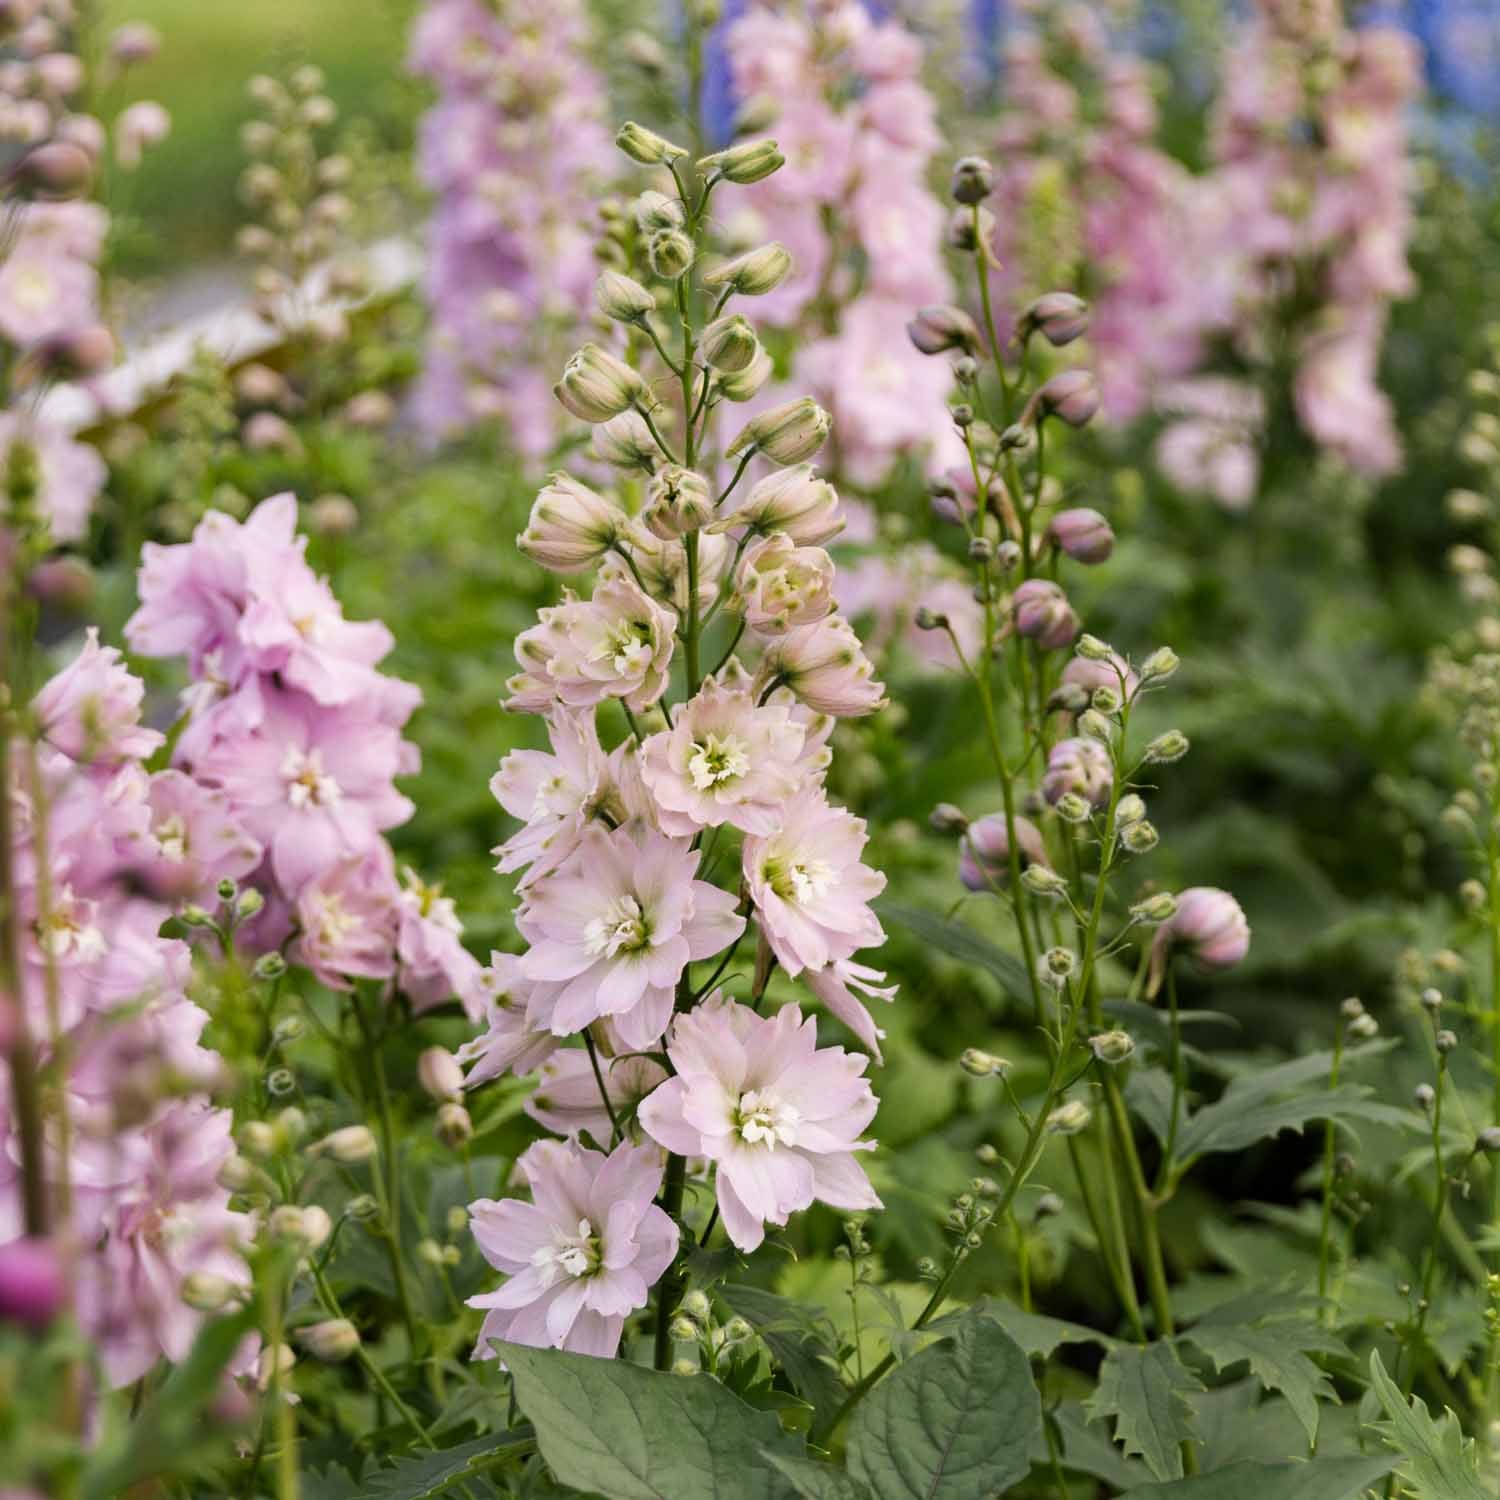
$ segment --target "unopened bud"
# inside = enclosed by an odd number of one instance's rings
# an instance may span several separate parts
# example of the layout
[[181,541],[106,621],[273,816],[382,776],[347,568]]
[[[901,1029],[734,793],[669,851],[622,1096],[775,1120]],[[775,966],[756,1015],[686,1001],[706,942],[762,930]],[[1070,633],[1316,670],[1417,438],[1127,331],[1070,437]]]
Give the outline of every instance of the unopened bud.
[[1091,1036],[1088,1041],[1089,1046],[1095,1057],[1101,1062],[1112,1065],[1118,1064],[1130,1058],[1135,1050],[1135,1043],[1132,1037],[1123,1030],[1117,1029]]
[[1144,757],[1147,764],[1169,764],[1181,759],[1186,755],[1189,749],[1189,741],[1185,735],[1174,729],[1155,738],[1145,748]]
[[1121,831],[1120,841],[1126,850],[1135,854],[1142,854],[1154,849],[1159,841],[1159,834],[1154,825],[1147,821],[1142,821],[1130,825]]
[[595,300],[601,311],[610,319],[625,323],[637,322],[655,310],[657,301],[650,291],[632,278],[614,270],[606,270],[595,283]]
[[1356,996],[1351,996],[1344,999],[1340,1005],[1340,1014],[1346,1020],[1353,1020],[1365,1014],[1365,1008],[1361,999]]
[[711,267],[701,278],[705,288],[716,292],[730,287],[738,294],[755,296],[767,294],[782,283],[791,270],[791,255],[780,242],[772,242]]
[[1044,294],[1031,303],[1021,317],[1020,332],[1023,339],[1038,331],[1053,347],[1062,347],[1083,335],[1089,327],[1089,312],[1087,304],[1074,294],[1063,291],[1052,291]]
[[360,1334],[348,1319],[330,1319],[301,1329],[297,1336],[306,1348],[318,1359],[325,1362],[339,1362],[352,1357],[361,1345]]
[[375,1155],[377,1148],[374,1136],[368,1127],[361,1125],[351,1125],[335,1130],[309,1148],[310,1154],[315,1156],[326,1155],[343,1164],[354,1164],[368,1160]]
[[1433,1042],[1440,1055],[1447,1055],[1458,1047],[1458,1038],[1454,1032],[1448,1029],[1438,1030]]
[[1482,1130],[1476,1138],[1476,1149],[1485,1154],[1495,1154],[1500,1153],[1500,1127],[1490,1126]]
[[785,163],[786,158],[772,139],[741,143],[700,159],[697,164],[699,171],[706,177],[718,176],[729,182],[740,185],[748,185],[762,180],[780,169]]
[[1176,672],[1180,663],[1177,654],[1168,647],[1161,647],[1149,655],[1141,665],[1139,672],[1140,682],[1164,680]]
[[257,1180],[258,1174],[257,1170],[251,1162],[241,1155],[233,1154],[226,1158],[221,1164],[215,1176],[216,1183],[227,1191],[234,1193],[246,1191]]
[[696,252],[692,239],[680,229],[666,228],[657,231],[650,236],[646,246],[648,259],[655,274],[667,280],[675,280],[684,274],[693,264]]
[[1039,864],[1029,864],[1021,873],[1021,883],[1029,891],[1036,896],[1049,899],[1059,897],[1065,893],[1068,887],[1068,880],[1049,867]]
[[302,1238],[310,1250],[316,1250],[328,1241],[333,1229],[333,1225],[330,1215],[320,1205],[307,1205],[302,1210]]
[[253,966],[252,972],[257,979],[265,981],[273,981],[281,978],[286,973],[287,963],[282,955],[273,951],[262,955]]
[[950,305],[933,305],[922,308],[907,325],[907,331],[913,345],[922,354],[935,355],[956,349],[968,354],[976,352],[980,344],[979,330],[967,312]]
[[238,1137],[240,1146],[248,1155],[260,1158],[269,1157],[276,1149],[277,1143],[274,1129],[268,1122],[256,1120],[247,1122],[241,1127]]
[[1091,707],[1078,716],[1077,727],[1079,734],[1085,737],[1107,743],[1111,740],[1112,730],[1108,719],[1095,708]]
[[558,400],[574,415],[589,423],[602,423],[649,399],[649,394],[641,375],[614,355],[592,343],[588,343],[570,357],[554,390]]
[[295,1367],[295,1355],[287,1344],[264,1345],[256,1361],[256,1384],[263,1392],[279,1381],[285,1381]]
[[1115,658],[1113,648],[1100,639],[1090,634],[1086,633],[1079,637],[1075,647],[1076,654],[1087,660],[1097,662],[1113,662]]
[[1168,920],[1177,913],[1178,903],[1176,896],[1168,892],[1158,892],[1132,905],[1129,910],[1132,918],[1138,922],[1149,924],[1159,924]]
[[1047,1116],[1046,1129],[1051,1133],[1065,1135],[1077,1134],[1088,1127],[1092,1116],[1089,1107],[1080,1101],[1070,1101],[1055,1109]]
[[966,156],[955,162],[952,172],[950,187],[951,196],[957,203],[971,206],[982,202],[994,190],[994,172],[989,162],[978,156]]
[[615,137],[616,146],[633,160],[642,165],[659,165],[684,158],[689,154],[685,148],[676,145],[664,137],[633,121],[627,121],[620,128]]
[[1087,424],[1097,412],[1100,404],[1100,390],[1093,374],[1085,369],[1064,370],[1051,377],[1033,393],[1022,414],[1022,425],[1033,425],[1049,416],[1055,416],[1070,426],[1079,428]]
[[669,1330],[672,1338],[679,1342],[690,1342],[698,1338],[698,1328],[689,1318],[679,1316],[672,1321]]
[[832,428],[832,417],[809,396],[767,409],[754,417],[731,442],[726,452],[726,458],[734,458],[748,449],[761,453],[780,466],[793,466],[812,458],[822,446]]
[[978,1078],[985,1078],[1002,1074],[1007,1071],[1010,1065],[1007,1060],[977,1048],[968,1048],[960,1055],[959,1066],[969,1075]]
[[700,1373],[699,1366],[692,1360],[684,1358],[676,1360],[672,1365],[671,1371],[674,1375],[691,1377]]
[[459,1149],[473,1139],[474,1129],[470,1114],[461,1104],[445,1103],[438,1109],[434,1132],[442,1143],[453,1150]]
[[240,1292],[240,1288],[223,1276],[202,1272],[193,1272],[184,1277],[181,1287],[181,1298],[188,1307],[204,1313],[213,1313],[223,1310]]
[[929,817],[929,823],[933,830],[940,833],[951,834],[964,832],[969,825],[969,818],[955,805],[947,802],[936,804]]
[[1053,805],[1056,813],[1062,820],[1071,824],[1082,824],[1087,822],[1092,812],[1092,806],[1086,798],[1074,791],[1069,791],[1062,794]]
[[1365,1040],[1374,1037],[1378,1032],[1379,1028],[1378,1023],[1372,1015],[1366,1013],[1357,1017],[1349,1024],[1348,1031],[1349,1035],[1358,1040]]
[[249,920],[262,911],[265,905],[265,897],[261,891],[252,887],[240,892],[234,902],[234,914],[239,921]]
[[1434,1106],[1436,1098],[1436,1092],[1431,1085],[1424,1083],[1417,1086],[1413,1092],[1413,1101],[1418,1108],[1425,1113],[1430,1111]]
[[647,190],[639,195],[635,204],[635,218],[641,233],[647,236],[661,229],[682,227],[685,221],[682,207],[678,201],[654,190]]
[[1146,815],[1146,803],[1137,793],[1127,793],[1119,799],[1116,808],[1116,825],[1120,828],[1127,827],[1142,820]]
[[464,1082],[463,1069],[452,1053],[443,1047],[434,1046],[424,1050],[419,1058],[417,1072],[419,1083],[430,1098],[440,1102],[455,1102],[462,1097]]
[[752,363],[760,346],[754,328],[743,316],[733,314],[716,319],[703,330],[701,346],[704,357],[714,368],[731,374],[743,371]]

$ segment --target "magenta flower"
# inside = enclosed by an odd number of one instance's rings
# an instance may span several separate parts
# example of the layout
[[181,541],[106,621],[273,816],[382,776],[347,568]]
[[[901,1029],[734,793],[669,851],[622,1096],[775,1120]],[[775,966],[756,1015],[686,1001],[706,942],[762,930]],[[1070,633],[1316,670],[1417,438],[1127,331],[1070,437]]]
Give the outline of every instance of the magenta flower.
[[520,962],[521,974],[536,982],[528,1014],[561,1037],[604,1017],[612,1017],[628,1048],[645,1048],[660,1038],[671,1016],[675,987],[688,963],[715,955],[740,935],[745,924],[733,896],[695,877],[699,856],[687,843],[636,824],[613,830],[594,822],[585,829],[576,852],[553,875],[530,888],[516,924],[531,946]]
[[791,1005],[766,1018],[717,994],[675,1020],[666,1049],[676,1072],[641,1104],[638,1116],[648,1134],[669,1151],[689,1157],[704,1157],[715,1163],[717,1196],[727,1232],[741,1251],[755,1250],[763,1241],[765,1224],[785,1225],[790,1215],[817,1201],[854,1211],[882,1206],[854,1154],[875,1144],[858,1138],[875,1114],[877,1102],[863,1074],[869,1060],[838,1048],[817,1048],[816,1023]]
[[679,710],[671,727],[648,738],[642,749],[641,774],[659,809],[659,823],[667,833],[690,837],[701,828],[728,823],[748,833],[769,834],[779,825],[783,804],[798,790],[808,773],[803,754],[808,733],[786,704],[758,704],[751,691],[726,687],[711,679]]
[[81,653],[39,691],[33,705],[43,737],[69,758],[85,764],[111,764],[148,757],[163,743],[163,735],[139,724],[145,685],[128,671],[115,647],[100,647],[97,628],[89,628]]
[[860,857],[868,838],[864,821],[829,803],[821,787],[805,787],[785,805],[780,829],[767,836],[747,836],[743,846],[743,869],[759,923],[780,965],[793,977],[806,969],[817,970],[884,941],[884,933],[868,903],[885,888],[885,876],[861,863]]
[[608,1155],[552,1141],[539,1141],[526,1151],[518,1163],[531,1188],[533,1202],[481,1200],[470,1206],[472,1231],[484,1257],[508,1278],[498,1290],[471,1298],[468,1305],[487,1310],[475,1352],[477,1358],[495,1358],[494,1339],[608,1357],[617,1351],[626,1315],[646,1304],[650,1290],[676,1257],[679,1229],[653,1202],[662,1180],[660,1155],[653,1149],[624,1142]]

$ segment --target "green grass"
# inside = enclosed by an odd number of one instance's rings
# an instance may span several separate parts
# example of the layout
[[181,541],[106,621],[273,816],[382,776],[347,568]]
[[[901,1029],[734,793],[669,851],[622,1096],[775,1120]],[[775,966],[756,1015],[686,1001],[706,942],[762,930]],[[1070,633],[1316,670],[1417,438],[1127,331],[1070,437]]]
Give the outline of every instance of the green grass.
[[148,231],[127,233],[122,262],[127,271],[170,274],[175,266],[228,254],[240,214],[234,186],[242,161],[236,133],[249,113],[245,82],[258,71],[283,74],[300,62],[314,62],[324,69],[342,120],[368,118],[393,145],[407,139],[422,90],[404,71],[407,31],[418,0],[260,0],[250,5],[222,0],[105,0],[99,15],[106,31],[127,20],[148,21],[162,33],[162,51],[97,103],[107,120],[128,100],[152,97],[172,111],[173,131],[131,179],[116,173],[110,187],[112,206]]

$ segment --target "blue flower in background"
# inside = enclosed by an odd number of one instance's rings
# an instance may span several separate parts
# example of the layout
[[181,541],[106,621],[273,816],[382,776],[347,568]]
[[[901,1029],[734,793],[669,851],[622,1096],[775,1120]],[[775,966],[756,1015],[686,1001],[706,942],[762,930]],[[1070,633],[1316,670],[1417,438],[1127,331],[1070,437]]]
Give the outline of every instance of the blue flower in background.
[[1470,113],[1492,120],[1500,115],[1500,0],[1387,0],[1369,7],[1361,17],[1365,23],[1378,22],[1400,26],[1416,38],[1424,48],[1428,83],[1434,94]]

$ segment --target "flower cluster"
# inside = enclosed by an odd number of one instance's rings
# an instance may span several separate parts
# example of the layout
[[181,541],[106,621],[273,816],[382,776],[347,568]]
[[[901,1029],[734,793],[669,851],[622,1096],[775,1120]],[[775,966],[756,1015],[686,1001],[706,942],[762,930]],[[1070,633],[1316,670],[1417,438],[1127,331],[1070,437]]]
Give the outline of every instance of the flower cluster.
[[[139,580],[140,606],[125,626],[127,641],[144,656],[185,657],[192,680],[172,758],[181,781],[153,807],[153,835],[167,857],[184,866],[185,897],[203,903],[226,873],[244,874],[265,902],[241,935],[258,952],[282,948],[330,987],[347,988],[355,977],[391,983],[420,1010],[458,996],[477,1013],[477,964],[463,948],[453,903],[408,871],[401,877],[383,833],[409,818],[413,806],[394,783],[417,768],[417,750],[400,732],[421,697],[415,688],[377,669],[394,642],[383,624],[347,620],[332,590],[306,563],[294,496],[285,493],[263,502],[243,524],[217,511],[207,514],[186,544],[145,546]],[[232,873],[220,867],[221,852],[247,843],[257,851],[247,870]]]
[[435,436],[487,419],[503,419],[520,452],[535,457],[550,449],[558,429],[546,374],[555,338],[572,338],[584,316],[594,275],[590,185],[609,166],[602,84],[583,54],[586,18],[580,0],[515,0],[502,8],[474,0],[429,0],[415,27],[409,64],[441,91],[422,126],[421,172],[437,201],[428,233],[427,291],[434,328],[417,397],[418,419]]
[[[212,1276],[239,1287],[250,1280],[241,1252],[253,1233],[250,1218],[234,1210],[217,1174],[232,1153],[230,1114],[209,1101],[223,1068],[218,1057],[199,1043],[208,1016],[186,996],[191,966],[188,944],[160,934],[175,905],[201,881],[243,876],[260,858],[256,842],[230,829],[226,799],[169,770],[149,773],[144,766],[163,738],[138,722],[144,687],[92,632],[78,657],[43,687],[30,708],[36,740],[11,740],[6,786],[12,842],[5,852],[16,906],[21,988],[17,1012],[0,1012],[0,1031],[13,1065],[0,1073],[0,1242],[47,1243],[67,1263],[77,1319],[99,1348],[104,1376],[112,1387],[136,1381],[161,1358],[184,1359],[202,1319],[183,1296],[189,1277]],[[28,1049],[39,1067],[62,1065],[64,1081],[48,1102],[46,1129],[18,1090],[17,1058]]]
[[[774,143],[749,142],[691,164],[684,150],[634,124],[618,140],[638,163],[668,167],[680,190],[641,196],[648,268],[676,289],[677,328],[658,329],[657,298],[620,270],[600,278],[600,307],[649,337],[681,393],[674,415],[632,365],[591,344],[568,361],[556,391],[565,408],[596,426],[596,450],[623,472],[607,492],[560,473],[538,494],[520,548],[570,580],[595,569],[588,596],[569,591],[518,639],[509,708],[544,717],[551,750],[512,752],[492,782],[497,798],[524,826],[497,850],[500,870],[519,872],[521,955],[497,957],[485,978],[489,1031],[467,1048],[471,1084],[543,1064],[531,1115],[569,1140],[536,1145],[523,1161],[532,1202],[475,1205],[477,1242],[508,1282],[475,1302],[489,1310],[477,1355],[497,1336],[608,1354],[676,1255],[687,1161],[710,1173],[728,1237],[746,1251],[814,1199],[852,1210],[878,1202],[856,1156],[875,1108],[861,1055],[818,1045],[816,1022],[790,1001],[762,1016],[774,970],[797,979],[877,1055],[880,1034],[860,996],[892,994],[855,955],[884,941],[870,902],[885,880],[863,863],[864,823],[829,800],[824,783],[835,719],[871,713],[884,699],[855,632],[835,610],[828,542],[844,525],[839,496],[809,465],[829,432],[829,415],[806,397],[752,415],[723,449],[738,469],[723,483],[713,420],[737,373],[765,359],[749,320],[725,309],[735,295],[770,295],[790,270],[789,256],[773,245],[694,274],[715,185],[758,181],[781,164]],[[721,989],[752,918],[759,937],[747,1004]],[[658,1292],[658,1366],[667,1358],[675,1278]],[[774,466],[740,492],[750,459]]]
[[934,450],[956,457],[949,429],[931,416],[944,393],[930,365],[889,333],[917,307],[947,302],[953,293],[942,255],[943,209],[927,186],[928,166],[939,142],[934,103],[921,81],[922,48],[915,35],[897,19],[876,20],[856,0],[826,0],[802,10],[756,2],[728,28],[725,51],[744,122],[775,129],[787,166],[749,189],[747,232],[781,241],[793,254],[794,272],[765,299],[763,317],[767,324],[796,328],[803,337],[789,379],[794,388],[809,390],[835,417],[835,467],[853,480],[872,483],[882,479],[898,455]]

